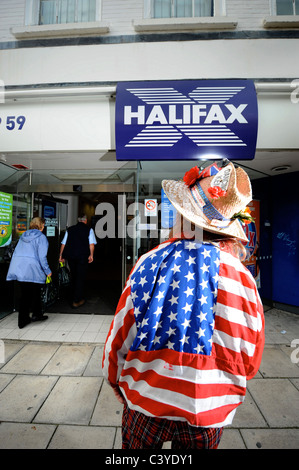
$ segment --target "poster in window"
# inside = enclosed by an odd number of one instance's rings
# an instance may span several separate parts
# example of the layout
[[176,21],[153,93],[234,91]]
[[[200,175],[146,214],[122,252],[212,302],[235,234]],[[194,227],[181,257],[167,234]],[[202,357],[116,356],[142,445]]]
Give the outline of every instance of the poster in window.
[[245,247],[247,256],[244,262],[245,265],[249,270],[255,279],[259,289],[261,287],[260,282],[260,274],[258,261],[259,253],[260,227],[260,201],[256,200],[252,200],[248,206],[251,212],[251,214],[255,222],[245,225],[245,233],[248,239],[248,241]]
[[11,242],[12,236],[12,217],[13,201],[13,197],[11,194],[0,192],[0,247],[8,246]]

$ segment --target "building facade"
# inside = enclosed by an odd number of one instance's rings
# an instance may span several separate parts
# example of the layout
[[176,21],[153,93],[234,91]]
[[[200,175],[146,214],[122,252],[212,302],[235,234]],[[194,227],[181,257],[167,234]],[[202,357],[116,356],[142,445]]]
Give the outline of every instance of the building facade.
[[[115,100],[118,84],[125,82],[207,80],[252,80],[256,90],[258,106],[258,134],[254,159],[240,162],[251,176],[255,200],[259,201],[259,241],[254,254],[258,261],[260,290],[264,302],[296,311],[299,307],[298,279],[299,273],[297,212],[299,203],[296,184],[299,168],[299,75],[298,71],[299,37],[299,6],[296,0],[153,0],[120,1],[109,0],[1,0],[0,8],[0,192],[13,195],[13,242],[17,240],[33,215],[46,215],[48,236],[50,244],[49,256],[55,272],[58,248],[64,229],[75,222],[79,211],[87,212],[90,224],[95,228],[99,243],[92,279],[116,283],[116,296],[133,264],[140,254],[163,238],[160,211],[151,216],[141,208],[136,213],[136,204],[152,199],[159,206],[161,199],[161,180],[165,178],[178,179],[196,163],[187,160],[173,161],[144,161],[141,154],[139,161],[118,161],[116,157],[115,126]],[[7,246],[0,248],[2,287],[9,258]],[[199,153],[199,164],[207,164],[209,158]]]

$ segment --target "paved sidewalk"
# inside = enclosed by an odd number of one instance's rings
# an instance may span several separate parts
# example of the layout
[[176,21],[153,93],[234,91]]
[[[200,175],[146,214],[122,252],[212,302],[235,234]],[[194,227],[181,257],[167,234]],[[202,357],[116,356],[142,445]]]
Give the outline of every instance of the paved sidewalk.
[[[101,361],[103,346],[112,318],[111,316],[70,314],[49,314],[49,319],[41,323],[34,323],[21,330],[17,329],[17,312],[0,321],[0,347],[4,344],[5,362],[0,364],[0,449],[121,449],[120,431],[122,408],[103,379],[101,369]],[[265,313],[266,321],[266,344],[260,371],[249,384],[245,402],[237,411],[233,426],[225,429],[219,449],[299,449],[299,316],[273,309]]]

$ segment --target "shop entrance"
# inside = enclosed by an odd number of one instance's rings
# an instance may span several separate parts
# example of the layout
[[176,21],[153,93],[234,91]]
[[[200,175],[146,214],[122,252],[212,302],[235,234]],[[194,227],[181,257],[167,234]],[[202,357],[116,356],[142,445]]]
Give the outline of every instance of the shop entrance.
[[58,262],[60,245],[67,228],[76,224],[79,215],[87,214],[88,226],[94,231],[97,241],[94,252],[94,261],[88,265],[85,287],[85,304],[75,310],[71,304],[71,286],[61,287],[59,291],[59,297],[55,303],[46,310],[50,313],[75,313],[114,314],[124,281],[131,258],[129,254],[130,249],[127,245],[125,236],[119,236],[125,233],[126,216],[125,211],[127,204],[132,203],[131,197],[127,194],[107,192],[95,193],[79,192],[81,193],[51,193],[51,197],[45,194],[40,194],[36,197],[38,213],[46,219],[45,233],[49,242],[48,261],[53,273],[53,281],[58,285]]
[[55,173],[44,170],[36,171],[25,169],[17,170],[0,163],[0,180],[3,197],[6,193],[13,201],[11,209],[9,226],[11,231],[11,237],[7,244],[0,243],[0,319],[18,309],[17,283],[5,281],[14,250],[23,232],[29,229],[31,218],[38,216],[44,217],[46,221],[44,232],[49,242],[47,258],[53,275],[53,283],[58,284],[59,253],[61,242],[67,228],[77,223],[79,215],[86,213],[88,220],[88,226],[94,230],[97,242],[94,253],[94,262],[89,264],[86,280],[86,304],[77,309],[71,308],[68,288],[64,287],[59,290],[59,298],[46,311],[50,313],[75,313],[114,314],[117,303],[127,276],[131,269],[136,258],[136,247],[133,239],[127,237],[127,207],[136,200],[136,172],[132,165],[115,169],[111,162],[112,170],[103,169],[91,171],[78,170],[71,174],[69,170],[60,170]]

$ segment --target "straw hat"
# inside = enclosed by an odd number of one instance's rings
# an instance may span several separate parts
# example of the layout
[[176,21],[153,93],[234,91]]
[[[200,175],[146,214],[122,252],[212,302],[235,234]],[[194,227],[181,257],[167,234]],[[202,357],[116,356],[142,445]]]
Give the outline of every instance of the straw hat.
[[253,221],[246,206],[252,199],[252,193],[250,181],[246,172],[240,168],[235,168],[233,164],[227,160],[224,160],[219,168],[216,162],[201,171],[198,167],[194,167],[186,173],[183,179],[179,181],[167,180],[162,180],[162,186],[168,198],[177,211],[184,216],[187,220],[204,229],[211,232],[230,236],[246,242],[248,241],[243,229],[244,224]]

